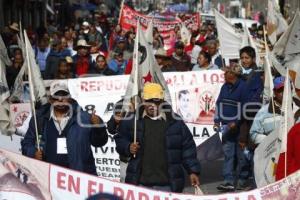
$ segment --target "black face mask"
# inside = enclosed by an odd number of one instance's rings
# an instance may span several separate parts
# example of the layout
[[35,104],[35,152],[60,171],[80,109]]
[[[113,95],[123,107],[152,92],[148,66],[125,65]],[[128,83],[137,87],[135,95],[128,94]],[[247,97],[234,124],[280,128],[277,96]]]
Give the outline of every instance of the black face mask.
[[67,105],[55,105],[54,108],[54,110],[59,111],[57,112],[65,113],[69,111],[70,107]]

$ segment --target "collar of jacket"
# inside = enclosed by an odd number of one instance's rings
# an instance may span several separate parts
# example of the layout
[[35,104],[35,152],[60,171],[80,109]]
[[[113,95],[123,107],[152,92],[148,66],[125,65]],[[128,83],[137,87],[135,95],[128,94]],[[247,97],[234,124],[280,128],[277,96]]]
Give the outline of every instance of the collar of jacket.
[[159,116],[155,117],[150,117],[152,116],[147,115],[146,111],[144,109],[142,116],[143,118],[147,117],[153,120],[162,120],[166,121],[166,114],[163,112],[161,112]]
[[[170,104],[167,104],[165,103],[162,108],[164,109],[164,112],[166,117],[166,121],[171,123],[174,122],[176,121],[174,120],[176,120],[174,116],[178,116],[179,118],[179,115],[175,114],[177,113],[174,113]],[[144,106],[141,106],[138,111],[138,119],[143,119],[143,114],[145,109]]]

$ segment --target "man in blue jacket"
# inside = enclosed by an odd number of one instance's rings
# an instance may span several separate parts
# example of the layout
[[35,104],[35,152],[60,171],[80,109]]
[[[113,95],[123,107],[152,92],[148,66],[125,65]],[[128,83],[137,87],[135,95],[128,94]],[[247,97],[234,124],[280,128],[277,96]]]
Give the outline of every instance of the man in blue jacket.
[[50,91],[50,104],[47,104],[37,111],[36,117],[41,150],[37,149],[36,138],[36,132],[33,118],[31,120],[28,129],[23,141],[21,142],[23,155],[24,155],[58,165],[90,174],[96,175],[96,169],[93,154],[91,150],[91,146],[100,147],[107,143],[108,137],[105,126],[101,118],[94,114],[95,112],[91,115],[81,109],[75,100],[71,99],[67,84],[62,81],[56,81],[51,84]]
[[119,133],[115,136],[116,142],[116,148],[118,153],[122,155],[130,158],[127,170],[125,181],[127,183],[148,187],[159,190],[177,192],[182,192],[184,185],[184,167],[190,177],[191,185],[199,185],[199,180],[198,176],[200,172],[200,165],[197,159],[196,146],[191,133],[181,118],[176,114],[172,112],[171,106],[164,101],[164,95],[161,85],[154,83],[147,83],[143,89],[143,105],[137,110],[137,142],[133,143],[134,123],[134,115],[131,119],[125,118],[121,121]]
[[[224,183],[220,184],[216,189],[223,191],[234,191],[235,176],[234,176],[236,157],[240,155],[238,145],[239,128],[242,116],[242,108],[245,101],[247,97],[246,84],[240,77],[242,70],[240,66],[236,64],[230,67],[224,68],[225,74],[225,82],[222,87],[216,103],[216,112],[214,121],[215,123],[214,128],[222,131],[222,144],[224,155],[223,171]],[[247,178],[237,172],[238,181],[243,181]],[[240,162],[240,159],[237,159],[238,167],[240,170],[244,164]]]

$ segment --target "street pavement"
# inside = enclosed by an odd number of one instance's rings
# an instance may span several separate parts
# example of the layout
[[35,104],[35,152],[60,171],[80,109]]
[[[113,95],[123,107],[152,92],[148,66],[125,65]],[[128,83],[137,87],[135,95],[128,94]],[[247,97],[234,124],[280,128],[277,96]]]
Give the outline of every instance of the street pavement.
[[[215,188],[223,181],[222,174],[222,167],[223,159],[219,159],[217,160],[204,163],[201,163],[200,185],[200,187],[203,193],[207,195],[208,194],[222,194]],[[188,185],[184,188],[184,193],[194,193],[194,188],[189,185]],[[189,183],[189,182],[188,178],[186,181],[187,185]]]

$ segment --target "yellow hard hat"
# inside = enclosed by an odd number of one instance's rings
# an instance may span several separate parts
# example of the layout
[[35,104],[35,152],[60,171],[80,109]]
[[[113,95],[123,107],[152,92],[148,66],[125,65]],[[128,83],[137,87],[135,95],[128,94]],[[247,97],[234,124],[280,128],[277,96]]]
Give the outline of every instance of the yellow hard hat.
[[144,85],[143,92],[143,99],[147,100],[152,99],[164,99],[164,92],[160,84],[154,83],[147,83]]

